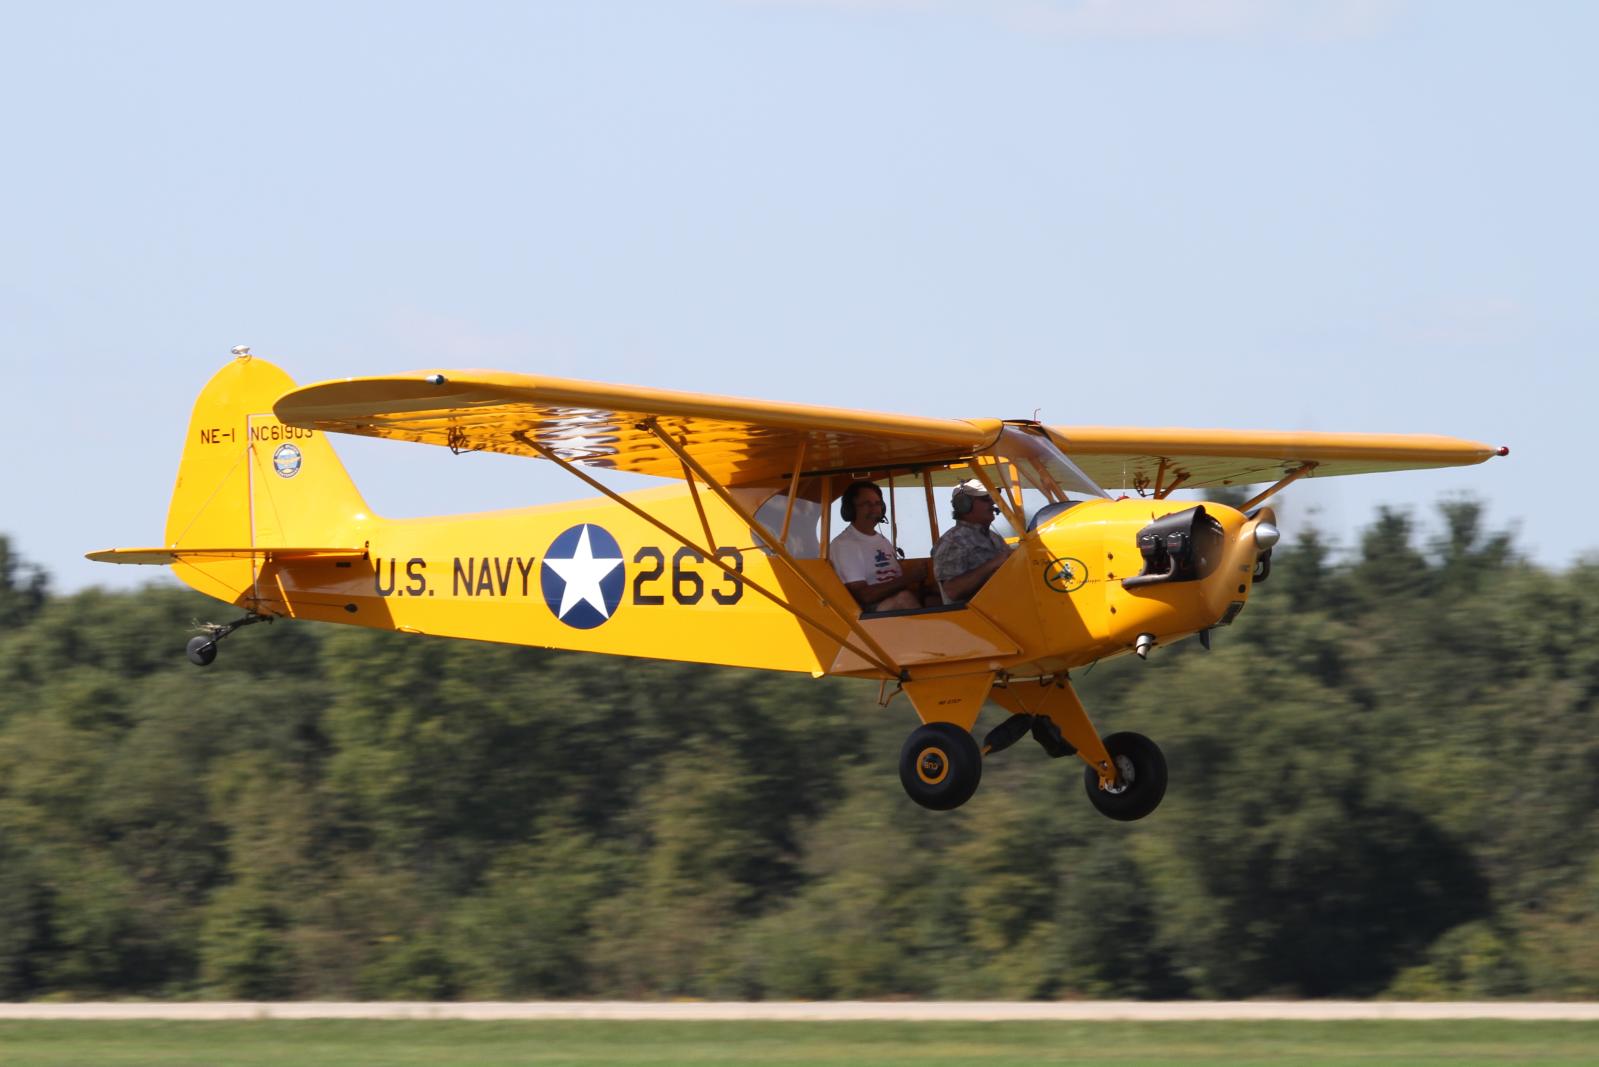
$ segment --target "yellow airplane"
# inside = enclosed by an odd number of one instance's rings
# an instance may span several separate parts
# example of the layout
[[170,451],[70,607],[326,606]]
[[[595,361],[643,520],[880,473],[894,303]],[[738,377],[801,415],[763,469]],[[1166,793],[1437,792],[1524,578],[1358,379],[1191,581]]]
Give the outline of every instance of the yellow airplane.
[[[1069,682],[1070,671],[1110,656],[1148,651],[1232,622],[1268,571],[1279,532],[1265,500],[1299,478],[1481,463],[1508,450],[1450,437],[1045,426],[1030,420],[932,419],[482,371],[437,371],[296,386],[282,370],[240,348],[199,394],[189,426],[162,547],[91,552],[94,561],[171,565],[182,582],[246,611],[236,622],[208,625],[188,643],[189,658],[209,665],[222,638],[246,624],[284,617],[553,648],[877,680],[882,705],[903,691],[921,721],[901,750],[900,777],[910,797],[927,808],[953,809],[974,795],[985,759],[1030,732],[1051,756],[1077,755],[1092,805],[1114,820],[1142,819],[1161,802],[1168,774],[1159,747],[1138,733],[1098,734]],[[932,539],[939,542],[942,488],[980,541],[997,512],[1014,532],[992,573],[966,601],[865,613],[829,560],[833,504],[864,480],[924,502]],[[490,513],[397,520],[372,515],[326,436],[336,432],[543,458],[599,492],[599,498]],[[1268,484],[1240,507],[1171,499],[1174,489]],[[672,485],[621,495],[590,475],[597,468],[669,478]],[[971,732],[987,700],[1013,713],[978,744]],[[1125,486],[1135,495],[1112,498],[1101,485]],[[904,561],[913,577],[928,564]]]

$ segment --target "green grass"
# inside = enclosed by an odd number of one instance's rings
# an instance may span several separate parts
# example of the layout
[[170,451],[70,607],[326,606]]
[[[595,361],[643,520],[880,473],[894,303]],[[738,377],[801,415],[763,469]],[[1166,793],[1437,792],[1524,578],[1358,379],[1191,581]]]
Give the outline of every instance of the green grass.
[[1599,1062],[1599,1023],[1469,1021],[1465,1022],[967,1023],[768,1023],[303,1021],[299,1022],[117,1022],[0,1022],[0,1063],[7,1067],[133,1067],[266,1065],[375,1067],[379,1065],[652,1065],[759,1065],[765,1067],[848,1064],[852,1067],[924,1067],[943,1064],[1026,1065],[1044,1063],[1088,1063],[1135,1067],[1175,1064],[1377,1065],[1593,1065]]

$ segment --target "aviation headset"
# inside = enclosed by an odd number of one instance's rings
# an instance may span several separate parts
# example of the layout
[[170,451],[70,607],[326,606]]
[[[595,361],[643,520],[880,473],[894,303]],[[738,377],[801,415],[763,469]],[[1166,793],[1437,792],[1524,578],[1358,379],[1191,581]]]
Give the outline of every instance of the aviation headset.
[[[882,497],[881,489],[872,481],[859,481],[851,484],[842,495],[840,505],[840,515],[844,521],[852,523],[856,517],[856,500],[859,493],[867,489],[875,490]],[[887,522],[886,509],[884,515],[880,516],[878,524],[881,525]]]
[[[989,490],[979,482],[973,479],[961,484],[952,495],[951,504],[954,517],[959,520],[971,513],[976,501],[982,497],[990,496]],[[999,509],[990,502],[989,506],[997,516]]]

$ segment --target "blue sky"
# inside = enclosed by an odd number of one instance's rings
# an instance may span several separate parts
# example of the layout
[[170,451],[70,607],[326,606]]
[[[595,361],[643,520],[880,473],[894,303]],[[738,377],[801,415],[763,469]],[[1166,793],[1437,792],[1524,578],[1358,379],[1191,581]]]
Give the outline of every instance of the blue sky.
[[[1380,503],[1410,507],[1426,523],[1438,498],[1474,492],[1535,560],[1557,568],[1599,545],[1583,482],[1599,338],[1597,5],[1354,1],[751,0],[747,2],[534,4],[12,5],[0,43],[5,154],[0,183],[0,338],[11,410],[2,430],[12,476],[0,528],[63,589],[136,584],[161,572],[86,563],[87,549],[158,541],[192,397],[234,344],[248,344],[301,381],[432,367],[484,367],[952,417],[1041,415],[1047,422],[1446,433],[1513,447],[1510,458],[1459,471],[1326,480],[1289,493],[1285,526],[1314,521],[1347,545]],[[340,449],[375,510],[395,515],[514,506],[580,494],[535,461],[353,440]]]

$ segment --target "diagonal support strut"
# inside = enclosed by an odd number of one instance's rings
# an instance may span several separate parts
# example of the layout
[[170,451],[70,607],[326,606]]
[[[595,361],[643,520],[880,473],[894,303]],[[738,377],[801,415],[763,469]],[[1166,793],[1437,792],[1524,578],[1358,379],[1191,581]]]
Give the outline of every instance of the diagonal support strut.
[[1239,511],[1247,512],[1282,490],[1295,481],[1310,474],[1318,464],[1314,462],[1305,462],[1285,475],[1275,483],[1238,507]]
[[801,568],[780,539],[774,537],[737,503],[729,491],[689,454],[685,448],[662,429],[654,419],[647,419],[642,423],[731,510],[745,523],[838,620],[842,622],[877,655],[867,658],[873,662],[893,664],[892,673],[903,677],[904,671],[894,661],[892,656],[870,635],[858,620],[832,603],[823,589]]
[[698,553],[709,562],[842,646],[847,648],[893,677],[902,677],[904,673],[886,654],[880,657],[858,646],[847,637],[736,570],[715,555],[714,546],[701,546],[584,472],[520,430],[512,435],[540,456],[545,458],[686,547]]

